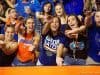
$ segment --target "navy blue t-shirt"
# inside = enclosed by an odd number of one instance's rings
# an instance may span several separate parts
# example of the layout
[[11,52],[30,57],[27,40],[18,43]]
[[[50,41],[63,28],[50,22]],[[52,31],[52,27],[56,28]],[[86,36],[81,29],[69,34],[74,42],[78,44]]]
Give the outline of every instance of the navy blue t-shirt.
[[95,23],[93,26],[88,29],[88,33],[89,47],[88,56],[89,56],[95,61],[100,63],[100,27],[96,27]]
[[[40,53],[39,60],[43,65],[48,66],[52,65],[56,65],[56,53],[57,47],[60,43],[64,45],[65,45],[66,41],[66,37],[62,34],[58,35],[54,37],[50,37],[49,35],[42,36],[42,48],[40,49]],[[46,47],[47,47],[53,50],[54,51],[47,50]]]

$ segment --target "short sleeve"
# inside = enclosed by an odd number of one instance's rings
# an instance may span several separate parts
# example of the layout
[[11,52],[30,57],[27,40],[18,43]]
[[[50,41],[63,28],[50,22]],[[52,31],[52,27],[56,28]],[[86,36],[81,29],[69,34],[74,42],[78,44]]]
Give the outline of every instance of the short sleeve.
[[60,42],[61,43],[66,47],[68,47],[68,38],[64,35],[62,33],[61,37]]

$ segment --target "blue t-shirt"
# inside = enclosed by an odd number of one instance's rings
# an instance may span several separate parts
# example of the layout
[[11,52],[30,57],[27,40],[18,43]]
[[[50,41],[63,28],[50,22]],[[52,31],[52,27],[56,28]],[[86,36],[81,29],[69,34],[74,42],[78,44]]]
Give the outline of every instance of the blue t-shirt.
[[35,12],[41,12],[41,5],[39,1],[40,0],[31,0],[30,3],[31,3],[30,6],[32,11]]
[[0,27],[0,34],[4,34],[5,33],[4,28],[5,28],[5,24],[2,24]]
[[20,2],[16,4],[15,7],[15,8],[19,15],[20,15],[24,17],[25,10],[26,8],[30,8],[30,3],[29,2],[25,3]]
[[32,1],[34,0],[32,0],[26,3],[24,3],[20,2],[15,5],[15,8],[19,15],[24,16],[22,17],[27,17],[28,15],[25,11],[27,8],[31,10],[33,14],[34,13],[38,11],[40,11],[40,6],[37,4],[39,4],[37,0]]
[[16,0],[16,3],[22,2],[22,0]]
[[100,27],[96,27],[95,23],[91,28],[88,29],[88,33],[89,47],[88,56],[89,56],[95,61],[100,63]]
[[41,11],[41,7],[39,2],[37,1],[39,0],[30,0],[26,3],[18,2],[15,6],[15,8],[19,14],[20,15],[24,17],[27,17],[28,16],[26,12],[25,11],[26,8],[29,8],[32,12],[36,13],[34,12],[40,12]]
[[66,24],[61,24],[60,31],[65,34],[65,30],[66,30],[70,27]]
[[65,10],[65,11],[68,15],[73,14],[78,15],[82,15],[83,11],[84,4],[83,0],[67,0],[69,1],[65,0],[63,2]]
[[[61,43],[65,45],[66,41],[66,39],[64,35],[62,34],[58,35],[54,37],[51,37],[48,35],[42,37],[42,48],[40,49],[40,53],[39,60],[43,65],[48,66],[52,65],[56,65],[56,53],[55,53],[57,49],[57,46]],[[53,50],[54,51],[47,50],[46,47],[47,47]]]

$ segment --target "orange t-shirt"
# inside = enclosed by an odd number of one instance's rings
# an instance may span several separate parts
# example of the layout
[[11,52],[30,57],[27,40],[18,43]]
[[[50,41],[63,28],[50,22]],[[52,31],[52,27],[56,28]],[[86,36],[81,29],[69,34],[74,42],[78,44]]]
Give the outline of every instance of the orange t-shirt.
[[30,47],[30,45],[31,47],[33,43],[32,39],[33,37],[32,36],[30,37],[23,38],[19,40],[19,45],[18,49],[17,58],[22,62],[26,62],[31,60],[34,61],[35,59],[35,52],[33,51],[29,51]]

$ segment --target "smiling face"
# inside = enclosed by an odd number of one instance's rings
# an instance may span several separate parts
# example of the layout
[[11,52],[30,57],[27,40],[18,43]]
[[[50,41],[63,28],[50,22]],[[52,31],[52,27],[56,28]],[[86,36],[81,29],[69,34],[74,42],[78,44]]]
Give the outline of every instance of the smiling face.
[[96,25],[100,27],[100,11],[97,11],[95,14],[95,19]]
[[54,32],[58,32],[60,24],[59,21],[60,20],[56,17],[54,17],[52,22],[50,26],[51,31]]
[[71,29],[77,28],[78,26],[78,22],[75,16],[69,16],[68,19],[68,24]]
[[44,5],[43,9],[45,13],[49,13],[51,10],[51,5],[52,4],[48,3]]
[[34,24],[34,19],[30,18],[28,20],[27,18],[26,25],[27,33],[29,33],[29,34],[33,32],[35,23]]
[[63,7],[60,5],[56,5],[55,7],[55,11],[57,16],[62,16],[64,13]]
[[15,9],[11,9],[9,13],[10,17],[13,18],[17,18],[17,13]]
[[7,27],[5,31],[5,39],[8,39],[9,41],[13,39],[14,35],[14,28],[12,27]]

